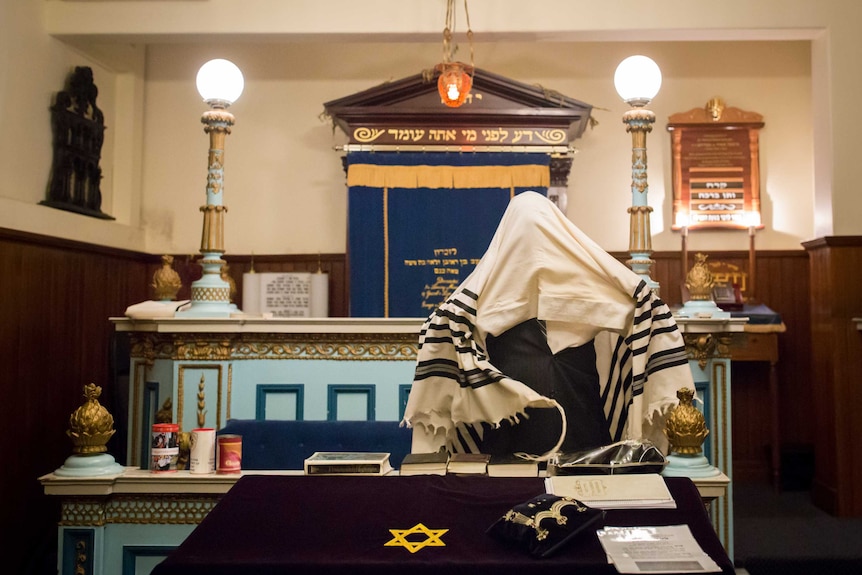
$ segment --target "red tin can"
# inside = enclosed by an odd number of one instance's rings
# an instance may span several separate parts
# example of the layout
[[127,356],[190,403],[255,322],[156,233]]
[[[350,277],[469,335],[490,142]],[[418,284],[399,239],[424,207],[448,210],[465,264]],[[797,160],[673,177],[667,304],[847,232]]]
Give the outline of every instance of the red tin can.
[[158,473],[169,472],[175,472],[177,469],[177,464],[179,453],[179,425],[171,423],[161,423],[152,425],[151,462],[151,470]]
[[218,436],[217,443],[217,473],[238,473],[241,471],[242,451],[242,437],[239,435],[226,434]]

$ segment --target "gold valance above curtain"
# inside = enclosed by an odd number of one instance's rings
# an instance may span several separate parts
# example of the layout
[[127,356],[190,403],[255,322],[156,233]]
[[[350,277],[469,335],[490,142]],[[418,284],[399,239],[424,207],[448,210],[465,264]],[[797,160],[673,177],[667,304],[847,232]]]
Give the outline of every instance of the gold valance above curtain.
[[426,188],[464,189],[469,188],[525,188],[538,187],[547,188],[550,184],[550,171],[548,165],[506,165],[460,166],[438,165],[389,165],[353,164],[349,166],[347,177],[348,186],[362,186],[380,188],[401,188],[405,189]]

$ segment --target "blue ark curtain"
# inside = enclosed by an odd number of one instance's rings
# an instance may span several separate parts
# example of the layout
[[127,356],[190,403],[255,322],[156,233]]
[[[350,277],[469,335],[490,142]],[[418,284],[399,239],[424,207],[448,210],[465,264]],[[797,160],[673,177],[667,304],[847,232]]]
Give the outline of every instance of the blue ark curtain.
[[550,155],[542,153],[351,152],[347,155],[349,196],[348,211],[348,254],[350,270],[350,316],[355,317],[426,317],[467,277],[483,254],[511,197],[526,190],[548,194]]

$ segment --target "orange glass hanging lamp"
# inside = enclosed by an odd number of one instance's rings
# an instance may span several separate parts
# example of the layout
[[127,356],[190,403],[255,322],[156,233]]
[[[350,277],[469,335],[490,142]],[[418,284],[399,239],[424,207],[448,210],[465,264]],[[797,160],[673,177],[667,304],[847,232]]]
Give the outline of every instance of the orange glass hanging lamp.
[[470,65],[465,64],[459,61],[453,61],[453,53],[457,50],[457,46],[453,46],[452,38],[455,28],[455,0],[447,0],[446,23],[443,33],[443,61],[434,68],[439,74],[437,84],[442,103],[449,107],[459,107],[465,103],[472,87],[472,75],[474,70],[473,61],[473,34],[470,26],[469,13],[466,0],[464,0],[465,13],[467,24],[467,36],[470,48]]

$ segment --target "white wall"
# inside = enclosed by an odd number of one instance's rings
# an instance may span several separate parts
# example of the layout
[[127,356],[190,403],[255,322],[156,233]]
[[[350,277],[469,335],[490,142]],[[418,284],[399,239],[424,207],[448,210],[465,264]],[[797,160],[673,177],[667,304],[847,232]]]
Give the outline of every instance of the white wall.
[[[346,193],[341,163],[332,146],[345,140],[341,132],[333,136],[330,125],[318,119],[324,102],[432,67],[440,54],[436,44],[373,44],[360,51],[348,44],[240,45],[225,47],[197,46],[153,46],[147,60],[145,165],[143,220],[151,242],[168,252],[196,252],[201,222],[198,208],[204,201],[207,140],[198,117],[205,108],[194,91],[193,78],[200,64],[214,56],[231,58],[245,71],[247,88],[232,110],[238,120],[226,145],[226,249],[235,253],[343,252],[345,244]],[[627,250],[631,173],[631,140],[620,118],[627,107],[614,92],[612,76],[617,63],[630,53],[643,52],[654,58],[664,70],[665,84],[651,107],[659,119],[648,141],[655,250],[679,249],[679,235],[668,230],[672,197],[667,116],[702,106],[713,96],[722,95],[729,105],[764,113],[766,126],[762,132],[764,221],[768,230],[757,241],[761,249],[798,249],[800,240],[812,237],[813,182],[811,152],[809,47],[807,42],[688,43],[683,51],[677,43],[620,44],[590,43],[524,43],[476,46],[476,65],[530,84],[539,84],[595,105],[598,125],[579,140],[570,180],[570,219],[608,250]],[[748,249],[747,232],[698,232],[691,244],[702,249]]]
[[[108,1],[96,2],[11,0],[0,7],[0,130],[0,226],[155,253],[198,251],[206,166],[206,138],[198,119],[203,109],[192,83],[198,66],[211,57],[232,57],[246,72],[246,92],[232,109],[238,121],[226,145],[226,245],[228,254],[344,252],[346,205],[340,161],[331,147],[344,139],[318,120],[323,102],[431,67],[440,57],[438,7],[429,0],[416,3],[376,0],[351,13],[343,0],[282,2],[249,0],[238,13],[227,0],[158,3]],[[663,69],[666,83],[651,106],[659,121],[649,138],[650,196],[655,250],[679,249],[679,236],[666,230],[671,208],[669,138],[664,128],[668,115],[703,105],[711,96],[722,95],[729,105],[764,114],[766,125],[761,134],[763,216],[767,229],[757,234],[760,249],[793,249],[817,235],[858,233],[862,201],[854,191],[852,148],[859,121],[855,116],[833,117],[850,108],[861,75],[835,72],[855,70],[853,51],[862,44],[851,28],[862,10],[854,0],[763,0],[756,4],[730,0],[720,6],[701,0],[656,3],[621,0],[584,6],[553,0],[534,5],[502,0],[470,3],[478,66],[529,83],[538,83],[594,105],[600,125],[579,140],[570,183],[570,218],[609,250],[627,250],[631,142],[620,119],[625,108],[612,89],[612,71],[621,58],[638,51],[654,57]],[[50,168],[50,99],[75,64],[93,65],[112,144],[103,151],[105,208],[119,218],[110,223],[41,207]],[[690,240],[692,249],[746,249],[745,232],[700,232]],[[643,8],[635,22],[630,18],[632,6]],[[815,230],[815,195],[820,216]],[[218,45],[207,34],[216,30]]]
[[[140,145],[135,146],[122,126],[133,120],[136,114],[117,101],[116,94],[134,75],[108,69],[88,54],[50,37],[44,31],[41,3],[24,0],[7,0],[0,5],[0,143],[0,227],[136,250],[145,250],[144,237],[139,227],[140,188],[130,188],[129,175],[134,173],[139,161],[127,156],[136,149],[140,156]],[[93,69],[95,82],[99,89],[97,104],[104,114],[107,128],[102,151],[103,197],[102,210],[117,217],[117,222],[104,221],[37,205],[46,199],[52,164],[52,138],[50,109],[55,94],[64,88],[68,76],[76,66],[88,66]],[[123,158],[116,158],[117,132],[125,134]],[[118,193],[114,186],[119,180],[126,187]],[[117,174],[118,159],[123,171]]]

